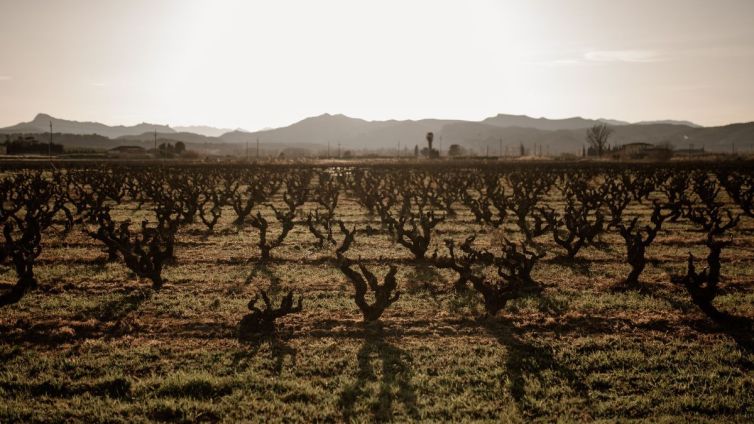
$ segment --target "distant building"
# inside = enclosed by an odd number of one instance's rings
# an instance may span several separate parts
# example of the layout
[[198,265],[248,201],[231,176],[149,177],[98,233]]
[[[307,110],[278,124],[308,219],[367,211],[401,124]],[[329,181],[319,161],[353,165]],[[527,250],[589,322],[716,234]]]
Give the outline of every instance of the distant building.
[[146,149],[140,146],[118,146],[107,151],[107,156],[111,157],[130,158],[144,158],[148,157]]

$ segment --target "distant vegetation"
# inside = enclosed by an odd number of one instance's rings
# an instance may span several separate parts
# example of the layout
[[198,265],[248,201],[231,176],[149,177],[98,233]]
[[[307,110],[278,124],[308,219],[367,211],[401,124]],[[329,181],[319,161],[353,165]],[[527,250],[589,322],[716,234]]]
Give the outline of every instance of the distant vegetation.
[[44,155],[53,154],[55,155],[62,154],[64,149],[62,144],[45,142],[41,142],[34,136],[25,136],[17,135],[14,137],[7,135],[4,143],[5,153],[9,155]]

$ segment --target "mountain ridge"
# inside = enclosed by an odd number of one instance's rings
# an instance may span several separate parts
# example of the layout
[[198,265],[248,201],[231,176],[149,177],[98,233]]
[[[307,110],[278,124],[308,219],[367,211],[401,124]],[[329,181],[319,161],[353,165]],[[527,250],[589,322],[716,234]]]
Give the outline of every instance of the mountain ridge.
[[180,141],[198,146],[254,144],[258,141],[265,146],[318,146],[322,148],[373,151],[402,149],[406,150],[424,146],[426,132],[435,132],[435,146],[445,150],[452,144],[459,144],[479,153],[515,151],[522,145],[528,149],[538,145],[554,154],[580,152],[585,144],[585,130],[594,124],[610,122],[613,130],[609,143],[613,145],[640,142],[653,144],[667,142],[684,148],[691,144],[701,148],[730,150],[735,144],[747,148],[754,143],[754,123],[743,123],[714,127],[701,127],[686,121],[647,121],[633,124],[623,121],[576,117],[560,119],[534,118],[523,115],[498,114],[480,121],[445,119],[396,120],[370,121],[341,114],[324,114],[308,117],[287,126],[251,132],[235,130],[217,135],[206,135],[181,130],[185,128],[143,123],[138,125],[109,127],[98,123],[61,120],[44,114],[37,115],[33,121],[1,129],[0,133],[47,133],[50,119],[55,133],[83,134],[88,131],[108,137],[114,141],[108,145],[137,142],[148,144],[153,141],[156,132],[159,140]]
[[590,127],[597,124],[606,123],[614,125],[628,125],[628,122],[609,119],[587,119],[580,117],[573,117],[556,119],[544,118],[546,117],[535,118],[524,115],[496,114],[496,116],[487,118],[480,122],[501,127],[511,127],[534,128],[544,130],[579,129]]
[[220,128],[211,126],[203,125],[188,125],[184,126],[173,126],[172,128],[175,132],[184,133],[192,133],[204,136],[211,137],[218,137],[226,133],[235,131],[244,132],[248,132],[247,130],[240,128],[233,129],[229,128]]
[[51,122],[53,132],[81,135],[95,134],[105,136],[109,138],[116,138],[123,135],[133,135],[151,131],[170,133],[175,131],[167,125],[144,123],[128,126],[121,125],[111,126],[97,122],[87,121],[79,121],[56,118],[45,113],[38,113],[32,121],[20,123],[9,127],[0,128],[0,132],[5,133],[38,133],[49,132]]

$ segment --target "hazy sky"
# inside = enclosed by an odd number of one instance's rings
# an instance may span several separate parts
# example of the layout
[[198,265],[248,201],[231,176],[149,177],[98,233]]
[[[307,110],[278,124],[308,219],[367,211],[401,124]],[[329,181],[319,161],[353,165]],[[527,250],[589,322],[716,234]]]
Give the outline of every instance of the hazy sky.
[[303,118],[328,112],[370,119],[455,118],[477,120],[500,112],[552,117],[604,117],[629,120],[688,119],[707,125],[754,120],[754,0],[653,0],[387,1],[264,1],[54,0],[0,0],[0,126],[29,120],[39,111],[63,118],[98,121],[110,124],[135,124],[143,121],[175,125],[200,124],[251,129],[286,125]]

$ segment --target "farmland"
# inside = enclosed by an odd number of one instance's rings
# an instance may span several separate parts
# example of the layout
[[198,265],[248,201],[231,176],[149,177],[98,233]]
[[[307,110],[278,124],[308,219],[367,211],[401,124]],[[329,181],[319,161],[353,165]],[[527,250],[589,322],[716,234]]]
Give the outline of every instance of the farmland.
[[491,422],[648,420],[653,422],[754,420],[754,284],[754,174],[750,163],[590,164],[426,163],[308,165],[180,165],[76,164],[52,169],[20,163],[3,166],[0,192],[4,230],[0,291],[0,422],[83,421],[131,422],[146,420],[187,422],[250,421],[487,421]]

